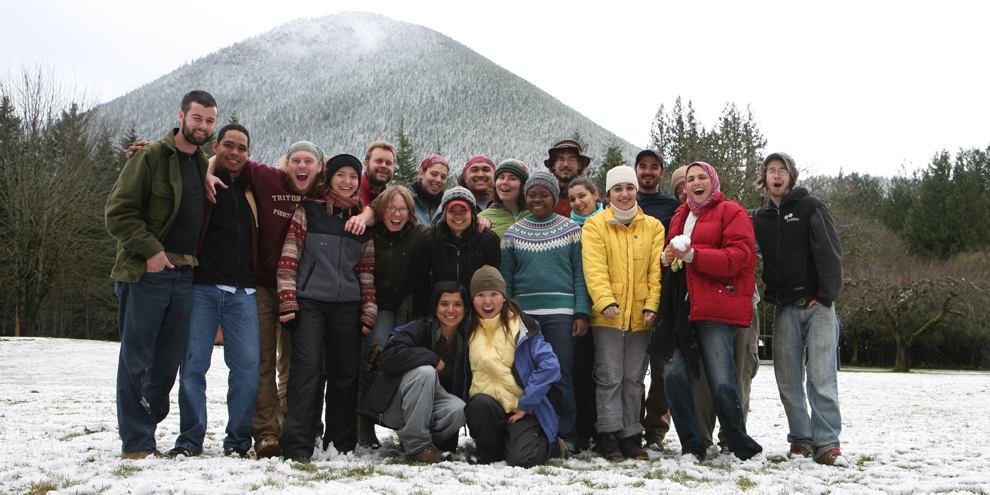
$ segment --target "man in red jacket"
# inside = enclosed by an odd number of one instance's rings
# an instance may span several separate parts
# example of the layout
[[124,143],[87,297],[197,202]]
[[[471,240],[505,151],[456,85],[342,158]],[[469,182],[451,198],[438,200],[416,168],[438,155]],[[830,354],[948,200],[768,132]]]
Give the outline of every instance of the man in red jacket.
[[367,207],[375,199],[393,178],[396,152],[395,146],[385,140],[378,140],[369,145],[363,165],[365,170],[359,185],[359,194]]

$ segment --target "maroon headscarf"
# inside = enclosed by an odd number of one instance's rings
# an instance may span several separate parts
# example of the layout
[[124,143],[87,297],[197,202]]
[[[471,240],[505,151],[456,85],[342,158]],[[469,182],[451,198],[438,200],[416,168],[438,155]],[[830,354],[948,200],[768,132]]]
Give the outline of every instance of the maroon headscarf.
[[712,191],[708,198],[700,204],[696,203],[689,192],[687,199],[687,204],[692,212],[699,216],[704,207],[715,199],[722,196],[721,192],[720,183],[717,173],[713,167],[707,163],[698,161],[692,163],[686,168],[685,177],[690,173],[690,168],[698,166],[702,167],[709,176],[712,184]]

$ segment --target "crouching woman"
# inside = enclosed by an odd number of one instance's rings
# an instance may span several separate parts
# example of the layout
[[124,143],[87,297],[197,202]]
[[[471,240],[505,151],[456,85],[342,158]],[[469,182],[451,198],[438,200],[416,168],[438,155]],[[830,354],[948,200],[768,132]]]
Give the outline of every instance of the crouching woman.
[[382,351],[382,372],[375,380],[369,392],[358,408],[358,414],[397,431],[399,439],[411,459],[426,463],[436,463],[449,459],[450,452],[456,449],[458,430],[465,424],[464,403],[459,397],[465,387],[465,330],[463,325],[469,296],[467,290],[455,281],[441,281],[434,286],[430,300],[431,314],[396,329]]
[[551,385],[560,378],[559,362],[551,347],[544,339],[535,320],[523,313],[515,300],[505,298],[506,284],[498,269],[486,264],[474,273],[471,283],[474,312],[467,334],[469,384],[468,401],[465,409],[469,430],[476,443],[476,450],[469,462],[487,464],[505,460],[509,466],[530,467],[543,464],[551,457],[566,457],[566,447],[557,437],[558,419],[547,397]]

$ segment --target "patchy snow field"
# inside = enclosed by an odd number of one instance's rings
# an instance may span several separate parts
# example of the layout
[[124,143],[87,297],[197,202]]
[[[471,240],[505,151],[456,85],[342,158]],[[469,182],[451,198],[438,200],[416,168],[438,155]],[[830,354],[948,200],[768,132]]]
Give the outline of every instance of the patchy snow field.
[[[886,493],[903,494],[945,492],[990,494],[990,372],[914,372],[908,375],[848,368],[838,374],[843,416],[842,449],[852,466],[845,469],[819,466],[810,460],[782,460],[787,449],[786,422],[777,394],[771,365],[762,365],[753,385],[749,433],[764,446],[769,462],[741,462],[730,456],[714,456],[699,465],[679,465],[676,433],[670,432],[664,454],[652,453],[650,461],[630,461],[614,464],[587,454],[528,470],[497,465],[471,467],[460,450],[454,461],[428,467],[407,462],[400,456],[390,430],[377,428],[385,446],[381,451],[360,450],[355,454],[319,453],[311,465],[302,466],[274,460],[238,460],[221,457],[225,422],[226,371],[220,347],[215,350],[213,368],[209,374],[209,422],[204,455],[190,459],[121,461],[120,442],[116,432],[115,385],[118,344],[110,342],[24,338],[0,340],[0,493],[179,493],[403,493],[666,493],[717,494],[738,492],[757,493]],[[159,450],[170,449],[179,431],[175,386],[170,416],[158,427]],[[462,435],[461,449],[473,443]]]

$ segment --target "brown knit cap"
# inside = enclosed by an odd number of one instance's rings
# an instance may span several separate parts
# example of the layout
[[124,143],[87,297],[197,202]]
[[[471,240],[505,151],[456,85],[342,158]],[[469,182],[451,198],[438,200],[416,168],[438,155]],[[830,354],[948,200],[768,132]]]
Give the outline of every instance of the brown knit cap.
[[673,191],[677,184],[684,182],[687,168],[687,166],[682,166],[677,169],[672,173],[671,180],[671,191]]
[[499,292],[505,297],[506,291],[506,284],[499,270],[491,265],[484,265],[475,272],[470,283],[470,290],[472,297],[483,291],[492,290]]

